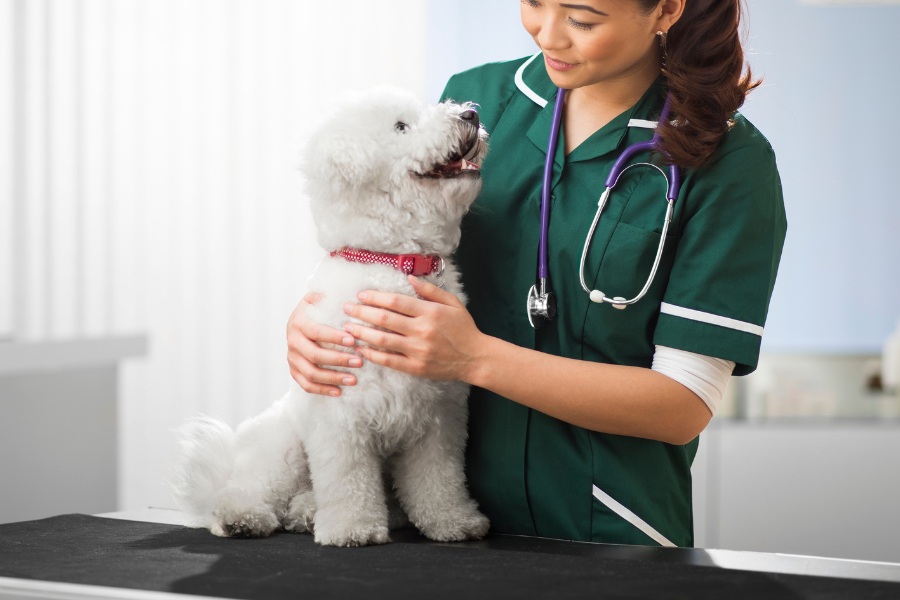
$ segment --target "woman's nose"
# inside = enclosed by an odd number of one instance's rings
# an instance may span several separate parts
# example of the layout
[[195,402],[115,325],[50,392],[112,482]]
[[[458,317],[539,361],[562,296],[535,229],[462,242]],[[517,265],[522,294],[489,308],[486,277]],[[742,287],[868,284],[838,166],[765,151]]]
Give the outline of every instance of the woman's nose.
[[539,30],[534,37],[542,49],[558,49],[566,45],[564,32],[561,27],[563,24],[554,16],[547,16],[540,24]]

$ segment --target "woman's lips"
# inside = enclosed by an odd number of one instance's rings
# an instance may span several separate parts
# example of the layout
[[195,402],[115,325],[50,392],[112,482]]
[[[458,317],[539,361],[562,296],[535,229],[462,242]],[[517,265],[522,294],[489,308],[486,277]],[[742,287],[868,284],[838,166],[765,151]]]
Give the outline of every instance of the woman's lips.
[[550,67],[555,70],[562,71],[566,71],[571,69],[575,67],[576,65],[557,60],[545,55],[546,64]]

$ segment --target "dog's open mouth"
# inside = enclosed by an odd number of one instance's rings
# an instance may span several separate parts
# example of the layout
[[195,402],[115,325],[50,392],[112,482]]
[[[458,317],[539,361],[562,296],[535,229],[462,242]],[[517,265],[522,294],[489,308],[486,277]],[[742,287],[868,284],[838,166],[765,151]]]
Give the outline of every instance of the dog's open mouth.
[[426,173],[419,173],[418,176],[429,178],[452,178],[462,176],[479,176],[481,166],[464,158],[460,158],[444,164],[438,165]]

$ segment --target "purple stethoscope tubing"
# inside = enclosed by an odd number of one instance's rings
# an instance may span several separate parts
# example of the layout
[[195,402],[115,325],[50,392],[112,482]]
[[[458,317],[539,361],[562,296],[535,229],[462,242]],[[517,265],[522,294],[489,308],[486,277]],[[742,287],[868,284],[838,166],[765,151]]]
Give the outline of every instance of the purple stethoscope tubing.
[[547,278],[549,270],[548,249],[549,218],[550,212],[550,193],[552,181],[552,174],[561,123],[566,90],[559,87],[554,107],[553,119],[551,127],[542,181],[540,226],[538,278],[544,282]]
[[[605,182],[605,186],[610,189],[614,187],[618,179],[626,168],[626,164],[635,154],[646,151],[659,150],[660,135],[659,134],[658,127],[650,141],[636,143],[626,148],[615,162]],[[667,199],[674,203],[677,197],[680,187],[680,171],[676,165],[669,164],[669,183],[667,193]],[[667,94],[658,122],[663,122],[667,119],[671,109],[671,99]],[[554,122],[553,129],[557,130],[558,135],[559,124]],[[551,147],[555,148],[555,143],[551,142]],[[551,139],[554,134],[551,129]]]
[[[632,157],[641,152],[661,151],[658,125],[651,140],[634,144],[626,148],[616,160],[605,182],[606,189],[603,194],[582,254],[580,278],[582,287],[589,292],[592,302],[607,302],[620,309],[636,302],[647,292],[654,278],[659,262],[681,183],[679,167],[669,163],[669,174],[666,194],[667,208],[661,239],[650,275],[642,290],[631,301],[620,297],[610,298],[597,290],[589,290],[584,281],[584,262],[593,232],[610,192],[624,171],[634,165],[627,164]],[[566,90],[559,87],[555,103],[542,182],[538,274],[538,286],[533,286],[529,292],[528,305],[529,322],[535,327],[535,322],[532,317],[553,318],[555,314],[555,301],[547,290],[547,282],[549,271],[548,246],[550,207],[550,194],[553,167],[556,153]],[[667,94],[658,122],[667,120],[671,107],[671,99]],[[640,163],[656,168],[664,175],[661,169],[651,163]]]

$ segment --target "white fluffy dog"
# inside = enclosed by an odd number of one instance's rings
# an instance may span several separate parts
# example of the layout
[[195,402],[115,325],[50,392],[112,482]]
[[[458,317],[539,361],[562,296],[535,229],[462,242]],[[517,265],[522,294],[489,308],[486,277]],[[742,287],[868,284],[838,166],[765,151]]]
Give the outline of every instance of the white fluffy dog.
[[[367,363],[356,371],[358,385],[344,388],[341,398],[308,395],[294,383],[288,393],[263,413],[242,423],[235,431],[213,418],[199,418],[184,427],[172,486],[180,507],[195,518],[191,525],[207,528],[218,536],[265,537],[278,529],[299,532],[311,531],[320,545],[354,546],[389,542],[389,488],[410,520],[427,538],[450,541],[484,537],[490,525],[468,494],[463,470],[468,386],[459,382],[429,381]],[[343,101],[310,139],[303,164],[319,242],[328,253],[310,278],[310,289],[322,297],[307,313],[312,320],[341,329],[347,319],[341,307],[363,289],[377,289],[413,295],[406,272],[424,277],[463,297],[457,271],[449,257],[459,243],[461,219],[481,189],[478,167],[487,150],[486,135],[472,106],[449,103],[427,106],[408,93],[390,88],[379,88]]]

